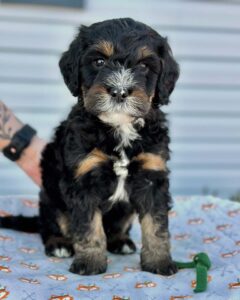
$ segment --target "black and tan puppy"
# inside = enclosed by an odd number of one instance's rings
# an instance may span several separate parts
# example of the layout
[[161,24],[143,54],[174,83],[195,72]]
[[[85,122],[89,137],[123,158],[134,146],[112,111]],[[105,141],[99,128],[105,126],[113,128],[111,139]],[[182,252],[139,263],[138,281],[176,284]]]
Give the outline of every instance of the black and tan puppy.
[[[134,252],[136,248],[129,236],[129,230],[135,213],[139,214],[142,231],[142,239],[141,262],[142,270],[167,275],[175,273],[177,268],[171,259],[168,224],[168,213],[171,203],[168,174],[166,162],[169,158],[169,143],[168,130],[164,113],[158,108],[167,103],[179,74],[179,70],[166,39],[149,27],[139,22],[127,18],[104,21],[87,27],[82,26],[77,36],[60,59],[60,68],[65,82],[72,94],[78,98],[78,102],[73,108],[68,117],[57,129],[53,139],[44,150],[41,163],[43,188],[40,193],[40,209],[39,228],[47,255],[66,257],[74,255],[74,259],[69,271],[87,275],[105,272],[107,267],[106,250],[121,254]],[[19,219],[16,227],[26,230]],[[2,226],[11,227],[8,223],[2,220]]]

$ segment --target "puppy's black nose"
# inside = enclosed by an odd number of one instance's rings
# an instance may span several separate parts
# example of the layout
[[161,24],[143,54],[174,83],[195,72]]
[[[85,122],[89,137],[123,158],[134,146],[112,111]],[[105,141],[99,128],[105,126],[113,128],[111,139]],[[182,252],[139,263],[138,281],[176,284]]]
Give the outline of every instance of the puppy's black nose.
[[129,94],[128,90],[127,89],[113,88],[110,91],[110,93],[113,99],[117,101],[118,102],[124,102],[126,98]]

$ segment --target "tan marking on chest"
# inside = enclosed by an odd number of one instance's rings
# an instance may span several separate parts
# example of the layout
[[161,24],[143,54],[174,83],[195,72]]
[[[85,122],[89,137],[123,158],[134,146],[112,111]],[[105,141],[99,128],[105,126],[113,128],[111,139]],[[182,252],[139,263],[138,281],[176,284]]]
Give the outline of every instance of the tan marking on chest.
[[93,169],[97,167],[108,160],[108,156],[105,154],[100,150],[96,148],[95,147],[87,156],[87,157],[80,162],[76,169],[75,176],[76,178],[85,174]]

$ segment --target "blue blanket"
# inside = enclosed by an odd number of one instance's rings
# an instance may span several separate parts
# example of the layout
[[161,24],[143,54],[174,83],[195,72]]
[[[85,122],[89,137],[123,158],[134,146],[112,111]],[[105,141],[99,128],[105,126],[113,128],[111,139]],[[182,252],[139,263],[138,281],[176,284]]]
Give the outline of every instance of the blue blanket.
[[[108,254],[109,262],[107,273],[95,276],[80,276],[72,274],[68,270],[72,259],[49,258],[45,256],[43,247],[40,238],[37,234],[31,234],[21,233],[10,230],[0,229],[0,299],[17,300],[123,300],[172,300],[183,299],[236,300],[240,299],[240,204],[212,197],[194,196],[196,197],[175,197],[174,207],[170,214],[170,227],[172,238],[172,255],[175,260],[184,261],[189,261],[195,253],[206,251],[212,260],[212,267],[209,273],[209,284],[206,292],[199,294],[194,294],[193,290],[195,275],[194,269],[185,269],[170,277],[165,277],[140,271],[139,260],[139,254],[141,246],[141,239],[139,226],[136,221],[131,233],[138,246],[137,254],[123,256]],[[23,214],[27,216],[37,214],[38,204],[36,198],[18,197],[0,197],[0,215],[17,214]]]

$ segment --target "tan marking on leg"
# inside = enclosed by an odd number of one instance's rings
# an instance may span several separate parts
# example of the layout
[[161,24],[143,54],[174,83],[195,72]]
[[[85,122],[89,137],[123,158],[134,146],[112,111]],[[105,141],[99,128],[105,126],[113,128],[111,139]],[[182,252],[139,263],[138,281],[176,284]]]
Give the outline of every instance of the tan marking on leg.
[[124,219],[119,222],[119,226],[120,228],[119,232],[115,232],[110,238],[112,240],[118,240],[124,237],[125,235],[126,237],[126,232],[130,226],[133,222],[136,217],[136,213],[134,213],[129,216],[129,217]]
[[112,43],[108,41],[104,40],[99,41],[96,45],[95,43],[94,48],[98,51],[99,51],[103,54],[108,57],[112,56],[114,52],[114,47]]
[[136,157],[134,159],[139,161],[142,163],[142,167],[143,169],[159,171],[166,171],[166,163],[163,158],[159,155],[150,153],[141,153]]
[[90,241],[95,245],[99,246],[100,243],[101,247],[102,248],[104,249],[104,243],[106,246],[106,238],[105,233],[103,227],[102,219],[102,215],[99,210],[98,212],[95,212],[91,226],[91,230],[89,235],[90,237]]
[[81,161],[77,167],[75,174],[75,177],[78,178],[78,177],[83,175],[88,172],[97,167],[101,164],[105,162],[109,159],[107,155],[105,154],[100,150],[96,148],[95,148],[88,154],[86,158]]
[[68,218],[67,214],[62,213],[61,212],[57,218],[57,222],[63,235],[63,236],[68,237],[69,237],[69,228],[70,224],[69,217]]
[[103,227],[102,220],[102,215],[100,211],[96,211],[90,224],[89,230],[85,232],[84,237],[78,237],[77,234],[73,237],[74,241],[73,245],[75,252],[75,257],[70,269],[72,272],[86,275],[97,274],[105,272],[107,267],[106,242],[106,238]]
[[105,250],[106,246],[106,238],[102,222],[102,214],[98,210],[94,215],[90,225],[90,228],[83,240],[79,241],[77,241],[74,245],[76,252],[81,251],[85,249],[92,248],[98,248],[102,250]]
[[136,213],[131,214],[126,220],[124,220],[123,228],[122,226],[122,232],[125,233],[126,233],[126,232],[129,227],[133,222],[136,217]]
[[152,104],[152,101],[155,95],[154,94],[150,96],[149,100]]
[[168,231],[162,232],[160,232],[160,225],[154,220],[150,214],[146,214],[142,219],[141,221],[142,235],[142,255],[144,258],[145,262],[150,261],[155,261],[162,260],[162,258],[167,257],[169,256],[170,250],[169,235]]

